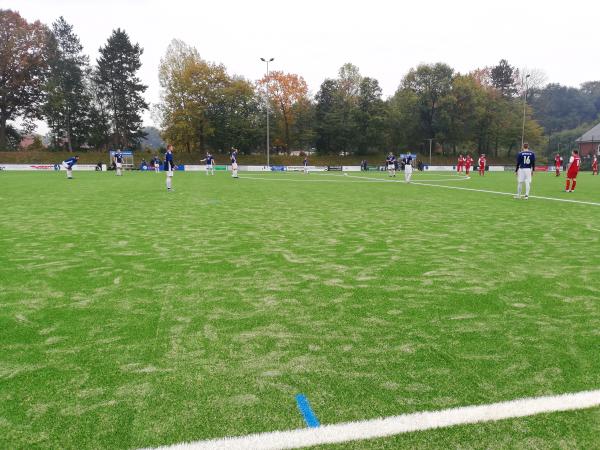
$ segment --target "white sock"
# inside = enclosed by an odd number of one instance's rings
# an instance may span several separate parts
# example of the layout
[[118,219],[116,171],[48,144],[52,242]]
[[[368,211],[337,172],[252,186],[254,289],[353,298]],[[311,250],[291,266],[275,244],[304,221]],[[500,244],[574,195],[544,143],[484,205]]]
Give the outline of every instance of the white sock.
[[171,190],[172,182],[171,177],[167,177],[166,183],[167,189]]
[[519,196],[521,195],[521,182],[518,183],[517,196]]
[[67,170],[67,176],[68,178],[72,178],[72,170]]
[[527,181],[525,183],[525,195],[528,196],[529,196],[530,188],[530,183],[531,182]]

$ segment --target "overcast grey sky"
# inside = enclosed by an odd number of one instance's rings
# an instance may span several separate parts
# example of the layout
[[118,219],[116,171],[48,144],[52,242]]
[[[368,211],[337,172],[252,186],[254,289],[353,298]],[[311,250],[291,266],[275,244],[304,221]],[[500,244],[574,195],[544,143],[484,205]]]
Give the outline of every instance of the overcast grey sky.
[[[145,96],[150,103],[157,103],[159,95],[157,68],[169,42],[176,37],[196,47],[204,59],[224,63],[230,72],[255,80],[261,77],[265,68],[259,57],[275,57],[272,69],[301,74],[306,80],[313,95],[326,77],[336,77],[338,68],[347,61],[359,66],[362,74],[378,79],[386,96],[392,95],[406,72],[420,63],[445,62],[461,72],[497,63],[503,57],[516,67],[540,68],[545,72],[549,81],[574,86],[586,81],[600,79],[600,22],[600,2],[573,0],[566,2],[511,0],[493,2],[458,0],[451,1],[315,0],[279,1],[271,0],[237,1],[131,0],[0,0],[0,7],[18,10],[29,22],[36,19],[49,24],[61,15],[72,24],[92,62],[114,28],[120,27],[126,30],[132,40],[144,48],[140,77],[149,87]],[[151,126],[150,115],[146,113],[145,122]]]

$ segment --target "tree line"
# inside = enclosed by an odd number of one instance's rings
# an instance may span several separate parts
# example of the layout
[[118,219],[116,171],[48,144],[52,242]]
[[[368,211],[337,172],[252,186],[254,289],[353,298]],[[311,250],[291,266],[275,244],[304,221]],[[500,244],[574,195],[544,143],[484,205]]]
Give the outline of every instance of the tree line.
[[[451,154],[467,151],[496,155],[511,154],[520,149],[523,120],[525,116],[525,138],[534,146],[553,151],[555,143],[572,144],[573,135],[600,118],[600,81],[587,82],[578,89],[547,83],[541,71],[519,71],[503,59],[495,66],[475,69],[461,74],[445,63],[423,64],[411,69],[400,79],[396,93],[385,99],[378,80],[360,73],[359,68],[349,62],[340,68],[337,77],[325,79],[313,96],[301,75],[275,70],[256,82],[230,73],[223,64],[204,60],[197,49],[179,40],[173,40],[161,60],[158,73],[161,90],[160,101],[151,108],[153,119],[160,125],[162,137],[186,152],[225,151],[234,146],[244,152],[264,151],[267,110],[271,120],[271,144],[274,151],[313,150],[325,154],[379,154],[391,150],[427,151],[431,141],[436,152]],[[0,66],[5,68],[0,78],[0,149],[15,147],[20,137],[14,121],[20,119],[26,132],[31,129],[35,120],[45,120],[49,128],[53,147],[72,150],[82,148],[137,147],[144,136],[142,114],[151,107],[144,99],[145,86],[137,76],[143,49],[121,29],[114,30],[102,47],[94,64],[90,63],[72,26],[61,17],[49,27],[39,22],[29,23],[13,10],[0,10]]]
[[49,127],[53,147],[66,149],[120,147],[135,145],[143,135],[142,128],[142,112],[149,107],[143,97],[146,87],[135,74],[141,66],[140,57],[143,51],[139,44],[132,44],[126,32],[120,29],[115,29],[100,50],[95,65],[90,65],[88,56],[82,53],[83,48],[71,25],[62,16],[49,27],[37,21],[30,24],[16,12],[9,10],[0,10],[0,104],[0,149],[16,148],[20,139],[20,134],[13,122],[19,118],[23,123],[24,133],[33,130],[35,120],[45,120]]

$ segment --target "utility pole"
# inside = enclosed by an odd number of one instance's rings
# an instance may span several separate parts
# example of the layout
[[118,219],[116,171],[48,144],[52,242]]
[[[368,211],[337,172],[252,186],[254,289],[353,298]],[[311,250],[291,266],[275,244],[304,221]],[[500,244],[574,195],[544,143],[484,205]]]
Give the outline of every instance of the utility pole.
[[270,102],[269,97],[269,86],[270,82],[269,75],[269,62],[273,62],[274,58],[264,58],[260,57],[261,61],[266,62],[266,72],[267,76],[266,91],[266,112],[267,124],[266,143],[267,163],[267,167],[271,168],[270,167],[270,138],[269,134],[270,130],[269,123],[269,106]]
[[428,141],[429,141],[429,166],[433,165],[432,164],[432,141],[434,140],[433,138],[425,139],[425,140]]
[[525,123],[526,115],[526,103],[528,87],[528,79],[530,76],[530,74],[527,74],[525,78],[525,89],[523,101],[523,115],[522,130],[522,134],[521,149],[523,148],[524,142]]

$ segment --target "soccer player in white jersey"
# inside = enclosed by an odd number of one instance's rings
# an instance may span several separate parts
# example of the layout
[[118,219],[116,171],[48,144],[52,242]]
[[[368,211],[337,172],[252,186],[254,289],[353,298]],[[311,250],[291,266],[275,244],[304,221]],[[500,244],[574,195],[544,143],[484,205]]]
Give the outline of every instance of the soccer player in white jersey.
[[152,161],[153,166],[156,174],[160,172],[160,158],[159,160],[158,156],[155,156]]
[[412,162],[412,157],[410,154],[406,154],[402,161],[404,165],[404,173],[405,181],[406,183],[410,183],[413,171]]
[[114,155],[113,159],[115,164],[116,171],[116,175],[119,176],[123,175],[122,174],[123,160],[123,155],[121,151],[122,150],[117,150],[117,151]]
[[386,167],[388,171],[388,175],[391,177],[395,177],[396,175],[396,158],[391,151],[386,159]]
[[172,191],[172,184],[173,172],[175,169],[175,164],[173,158],[173,145],[168,143],[167,147],[167,151],[165,155],[164,170],[166,173],[166,181],[167,191]]
[[79,157],[77,154],[76,156],[69,158],[61,163],[61,167],[65,169],[67,174],[67,179],[71,179],[73,178],[72,173],[72,169],[75,164],[77,164]]
[[202,159],[201,162],[205,162],[206,166],[206,175],[209,176],[209,170],[214,177],[214,158],[211,153],[207,152],[206,154],[206,158]]
[[236,149],[232,147],[232,150],[230,155],[232,171],[232,177],[234,178],[238,178],[238,168],[237,157],[238,153],[237,149]]
[[514,198],[521,198],[522,188],[522,184],[525,184],[525,194],[524,198],[526,201],[529,197],[533,171],[535,170],[535,153],[529,149],[528,143],[524,143],[522,151],[518,153],[517,158],[516,170],[515,170],[518,180],[517,194]]

